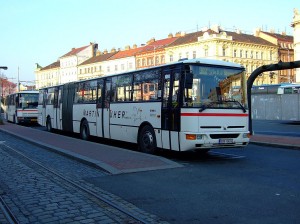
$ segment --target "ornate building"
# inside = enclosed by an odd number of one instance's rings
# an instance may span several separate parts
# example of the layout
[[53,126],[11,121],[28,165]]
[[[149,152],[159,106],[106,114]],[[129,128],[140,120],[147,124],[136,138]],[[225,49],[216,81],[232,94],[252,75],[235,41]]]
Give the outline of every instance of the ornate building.
[[[205,27],[203,30],[191,33],[185,33],[179,32],[174,35],[169,34],[168,38],[157,40],[153,38],[139,48],[136,44],[131,48],[127,45],[124,50],[117,50],[113,48],[109,54],[106,50],[101,54],[98,50],[98,45],[94,43],[80,48],[73,48],[71,51],[59,58],[59,60],[45,67],[37,66],[36,71],[37,88],[97,77],[105,75],[109,75],[170,63],[185,58],[207,58],[238,63],[245,66],[247,77],[257,68],[263,65],[289,61],[300,60],[300,16],[297,9],[295,10],[292,26],[294,29],[294,37],[283,34],[278,34],[271,32],[265,32],[257,29],[253,35],[243,33],[238,30],[234,32],[221,29],[218,25],[209,29]],[[269,84],[274,84],[284,82],[300,82],[300,70],[298,69],[297,74],[292,70],[287,70],[262,73],[255,81],[254,85]]]
[[[294,61],[294,51],[293,36],[286,35],[286,33],[278,34],[273,31],[269,32],[262,31],[259,29],[255,30],[255,35],[268,41],[272,43],[278,47],[278,53],[279,61],[286,62],[290,61]],[[287,70],[282,70],[274,72],[273,71],[271,75],[278,76],[278,82],[281,83],[291,83],[295,82],[295,76],[294,69],[289,69]]]
[[92,43],[88,45],[83,47],[77,48],[73,48],[67,53],[59,58],[59,60],[47,66],[43,67],[36,63],[35,76],[36,74],[36,87],[37,89],[48,86],[60,84],[79,80],[78,77],[78,65],[90,58],[95,56],[98,48],[98,44]]
[[[194,33],[186,34],[176,40],[166,48],[166,54],[167,62],[176,61],[182,58],[207,58],[228,61],[242,64],[246,69],[247,77],[257,68],[265,64],[278,63],[278,53],[276,45],[254,35],[244,34],[239,31],[233,32],[223,30],[217,26],[210,29],[205,29]],[[267,74],[262,74],[257,80],[255,84],[279,83],[276,76]]]
[[155,40],[155,38],[150,39],[145,46],[144,44],[143,47],[136,55],[136,69],[148,68],[149,67],[161,65],[166,63],[165,59],[166,55],[165,49],[166,49],[168,45],[175,41],[178,37],[173,37],[173,35],[169,34],[168,38],[159,40]]
[[43,87],[50,86],[52,86],[60,84],[59,82],[60,78],[60,61],[57,61],[45,67],[42,67],[38,64],[36,64],[35,75],[36,73],[36,88],[39,89]]

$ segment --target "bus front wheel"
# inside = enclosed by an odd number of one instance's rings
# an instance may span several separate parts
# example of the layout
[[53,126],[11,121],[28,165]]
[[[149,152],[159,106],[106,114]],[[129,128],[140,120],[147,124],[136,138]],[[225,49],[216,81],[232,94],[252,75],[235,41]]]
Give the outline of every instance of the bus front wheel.
[[157,147],[155,133],[152,127],[148,125],[145,125],[141,130],[139,134],[139,136],[138,140],[139,150],[143,152],[153,154],[155,151]]
[[90,135],[88,123],[86,120],[84,120],[81,125],[80,130],[80,138],[84,140],[88,140]]

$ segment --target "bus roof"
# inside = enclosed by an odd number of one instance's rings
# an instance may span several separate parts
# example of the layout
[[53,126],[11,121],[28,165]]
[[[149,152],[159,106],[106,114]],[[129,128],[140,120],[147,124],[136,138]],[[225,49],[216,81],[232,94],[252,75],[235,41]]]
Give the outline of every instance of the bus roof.
[[9,94],[9,95],[18,94],[27,93],[32,94],[30,93],[35,94],[40,92],[36,90],[23,90],[25,91],[21,91]]
[[213,59],[201,58],[197,58],[195,59],[182,59],[177,62],[174,63],[176,63],[180,62],[185,63],[192,63],[214,65],[225,66],[241,68],[243,68],[245,67],[237,63],[230,62],[219,60]]

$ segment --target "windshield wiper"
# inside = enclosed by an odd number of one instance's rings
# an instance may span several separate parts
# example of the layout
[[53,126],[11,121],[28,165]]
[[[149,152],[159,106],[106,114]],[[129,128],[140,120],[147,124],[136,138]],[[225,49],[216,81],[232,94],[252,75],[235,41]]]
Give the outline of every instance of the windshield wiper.
[[239,101],[233,100],[230,100],[226,101],[222,101],[224,102],[228,102],[237,104],[241,110],[243,110],[244,113],[246,113],[246,109]]

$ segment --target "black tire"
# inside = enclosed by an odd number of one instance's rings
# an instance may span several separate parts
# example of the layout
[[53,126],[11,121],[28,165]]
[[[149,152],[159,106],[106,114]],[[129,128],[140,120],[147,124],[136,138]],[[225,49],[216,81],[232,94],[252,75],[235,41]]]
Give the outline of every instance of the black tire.
[[48,117],[46,123],[46,129],[48,132],[52,132],[53,128],[52,130],[51,120],[50,117]]
[[156,140],[155,133],[152,127],[148,125],[145,125],[141,130],[139,134],[138,139],[139,150],[142,152],[148,153],[151,154],[155,153],[157,146]]
[[85,119],[81,124],[80,129],[80,138],[84,140],[89,140],[90,136],[90,133],[88,123]]

